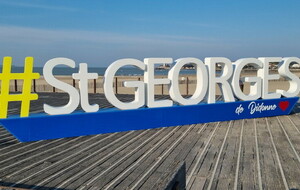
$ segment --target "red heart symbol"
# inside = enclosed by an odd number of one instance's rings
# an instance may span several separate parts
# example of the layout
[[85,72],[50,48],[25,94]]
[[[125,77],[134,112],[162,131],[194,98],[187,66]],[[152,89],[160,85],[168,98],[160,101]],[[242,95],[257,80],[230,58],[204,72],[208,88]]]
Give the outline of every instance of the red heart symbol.
[[287,101],[281,101],[279,104],[280,109],[283,111],[285,111],[289,106],[289,102]]

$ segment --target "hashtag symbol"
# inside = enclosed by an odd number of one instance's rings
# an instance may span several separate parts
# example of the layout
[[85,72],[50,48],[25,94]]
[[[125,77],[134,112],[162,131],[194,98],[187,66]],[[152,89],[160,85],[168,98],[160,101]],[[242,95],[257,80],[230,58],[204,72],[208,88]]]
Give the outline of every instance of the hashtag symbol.
[[[4,57],[3,60],[2,73],[0,73],[0,80],[1,84],[0,89],[0,118],[7,118],[8,104],[9,102],[16,101],[21,101],[21,108],[20,117],[27,117],[29,114],[30,105],[30,101],[39,99],[37,94],[32,94],[31,91],[32,80],[34,79],[38,79],[40,77],[39,73],[33,73],[33,57],[26,57],[25,61],[24,72],[25,73],[11,73],[12,59],[11,57]],[[23,84],[22,93],[20,94],[10,94],[9,92],[10,80],[23,80]]]

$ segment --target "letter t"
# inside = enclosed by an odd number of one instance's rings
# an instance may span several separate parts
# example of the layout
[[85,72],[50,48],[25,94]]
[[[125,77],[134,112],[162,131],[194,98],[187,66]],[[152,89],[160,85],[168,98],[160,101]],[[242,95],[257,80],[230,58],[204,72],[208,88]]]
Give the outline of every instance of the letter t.
[[88,73],[88,67],[86,63],[80,63],[79,66],[79,72],[77,73],[75,73],[71,76],[75,79],[78,79],[79,81],[80,96],[81,100],[81,105],[82,109],[86,112],[97,112],[99,109],[99,105],[97,104],[91,105],[89,104],[88,95],[88,80],[91,79],[96,79],[98,78],[98,74],[96,73]]

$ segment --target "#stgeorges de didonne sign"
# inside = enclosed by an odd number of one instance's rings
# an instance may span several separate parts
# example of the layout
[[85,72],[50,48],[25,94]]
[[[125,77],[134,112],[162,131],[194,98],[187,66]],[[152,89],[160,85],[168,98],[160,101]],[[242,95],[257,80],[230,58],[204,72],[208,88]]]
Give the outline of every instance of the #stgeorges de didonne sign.
[[[43,75],[47,83],[69,94],[69,103],[58,108],[44,103],[44,110],[46,114],[33,114],[29,117],[12,117],[1,119],[0,123],[22,142],[29,141],[86,135],[153,128],[208,122],[272,116],[289,114],[298,100],[298,96],[300,89],[300,78],[290,71],[290,64],[300,63],[300,59],[296,57],[280,58],[282,57],[244,58],[232,63],[229,59],[222,57],[211,57],[202,61],[196,58],[184,58],[178,59],[170,70],[167,78],[159,79],[155,78],[154,71],[155,65],[164,63],[173,64],[173,58],[148,58],[143,61],[135,59],[120,59],[111,64],[106,70],[103,85],[105,97],[115,108],[99,110],[99,104],[90,105],[88,98],[88,80],[98,78],[98,73],[88,73],[88,67],[86,63],[80,63],[78,73],[73,73],[72,78],[79,80],[79,90],[68,84],[55,78],[52,71],[57,66],[63,65],[74,69],[76,65],[73,60],[66,58],[54,58],[45,63],[43,70]],[[134,66],[144,71],[144,81],[125,81],[123,86],[135,89],[134,101],[130,102],[122,102],[115,96],[113,88],[113,79],[119,69],[125,66]],[[183,97],[180,93],[178,81],[180,70],[185,64],[194,64],[196,71],[197,84],[194,94],[188,98]],[[169,93],[172,100],[154,100],[154,87],[159,84],[169,85]],[[278,80],[281,76],[289,82],[288,90],[278,89],[274,92],[269,92],[268,85],[270,80]],[[250,65],[257,69],[257,76],[250,76],[241,78],[241,72],[246,65]],[[269,66],[270,62],[279,62],[278,69],[278,74],[269,74]],[[250,83],[250,94],[245,94],[241,89],[239,80]],[[220,87],[224,102],[216,102],[216,83]],[[222,66],[221,74],[217,76],[216,69],[217,63]],[[84,112],[74,112],[80,104]],[[3,76],[5,72],[3,68]]]

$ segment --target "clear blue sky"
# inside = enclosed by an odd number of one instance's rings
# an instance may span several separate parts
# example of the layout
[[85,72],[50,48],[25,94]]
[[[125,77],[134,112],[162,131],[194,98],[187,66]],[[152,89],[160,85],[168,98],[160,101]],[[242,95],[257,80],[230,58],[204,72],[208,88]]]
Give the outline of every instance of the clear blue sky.
[[276,56],[295,56],[300,57],[300,0],[294,0],[259,0],[245,1],[239,0],[233,1],[225,0],[221,1],[181,0],[145,0],[141,1],[135,0],[97,0],[93,1],[65,0],[0,0],[0,56],[13,56],[15,65],[23,65],[24,56],[32,56],[36,58],[36,65],[41,66],[48,60],[55,57],[68,57],[78,62],[85,62],[92,66],[106,66],[119,58],[133,58],[142,59],[146,57],[171,57],[175,59],[182,57],[196,57],[201,59],[212,56],[223,56],[234,60],[245,57]]

